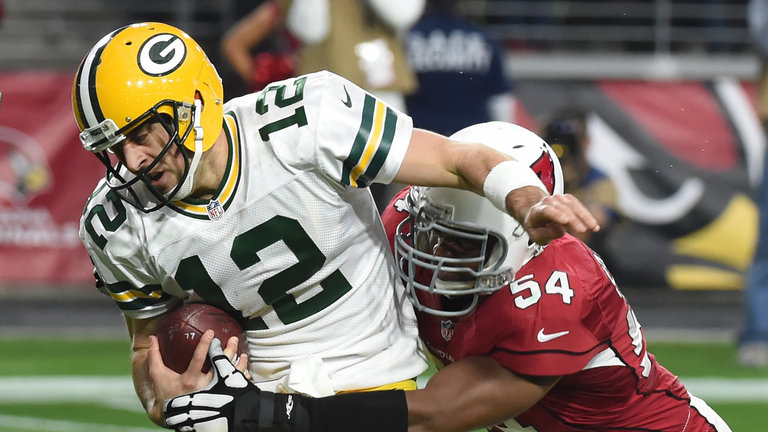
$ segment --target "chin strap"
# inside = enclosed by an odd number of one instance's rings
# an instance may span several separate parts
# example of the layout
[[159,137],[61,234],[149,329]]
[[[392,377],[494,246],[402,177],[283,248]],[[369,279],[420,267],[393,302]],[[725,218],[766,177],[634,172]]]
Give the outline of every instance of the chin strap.
[[204,132],[202,127],[200,124],[200,118],[202,114],[202,104],[200,99],[195,99],[194,104],[195,108],[194,113],[194,121],[193,125],[195,136],[195,150],[185,179],[181,186],[172,198],[174,200],[181,200],[187,197],[192,192],[194,185],[194,177],[203,152],[203,140]]

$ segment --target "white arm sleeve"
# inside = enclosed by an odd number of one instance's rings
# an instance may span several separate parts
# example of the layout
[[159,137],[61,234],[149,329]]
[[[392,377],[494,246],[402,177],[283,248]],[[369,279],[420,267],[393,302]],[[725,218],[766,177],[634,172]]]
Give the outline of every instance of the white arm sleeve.
[[329,0],[293,0],[291,5],[286,15],[286,26],[290,32],[304,44],[311,45],[319,43],[327,37],[330,27],[330,23]]
[[420,18],[423,13],[425,5],[425,0],[366,0],[369,5],[378,16],[384,22],[398,32],[402,32],[408,30]]

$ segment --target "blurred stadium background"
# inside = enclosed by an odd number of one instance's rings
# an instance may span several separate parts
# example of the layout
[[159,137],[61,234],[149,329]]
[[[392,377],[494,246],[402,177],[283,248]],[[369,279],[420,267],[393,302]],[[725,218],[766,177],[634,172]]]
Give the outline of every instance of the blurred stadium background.
[[[466,0],[468,15],[502,41],[520,102],[518,122],[535,130],[547,114],[564,105],[579,105],[589,110],[593,149],[589,159],[615,180],[626,222],[610,236],[606,257],[645,329],[652,350],[669,369],[682,377],[694,393],[709,401],[737,431],[765,431],[763,411],[768,407],[768,371],[742,368],[736,359],[733,341],[741,321],[743,275],[751,257],[757,234],[754,188],[761,179],[765,143],[755,111],[755,85],[760,68],[747,32],[746,0],[636,0],[632,1],[502,0]],[[120,25],[139,20],[163,20],[182,27],[206,48],[226,81],[232,77],[215,48],[224,29],[259,2],[220,0],[120,1],[94,0],[0,0],[0,262],[0,432],[39,431],[134,431],[157,430],[145,419],[131,388],[123,321],[115,306],[92,288],[89,261],[77,238],[77,225],[83,204],[102,172],[99,163],[80,149],[69,101],[72,78],[80,59],[98,38]]]

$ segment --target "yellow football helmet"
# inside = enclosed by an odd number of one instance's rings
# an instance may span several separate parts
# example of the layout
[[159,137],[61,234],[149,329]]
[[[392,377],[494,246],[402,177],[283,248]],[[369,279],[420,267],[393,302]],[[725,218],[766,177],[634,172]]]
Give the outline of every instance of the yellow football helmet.
[[[184,198],[191,189],[191,181],[201,154],[213,145],[221,132],[223,119],[223,90],[221,80],[215,68],[199,45],[186,33],[170,25],[150,22],[130,25],[113,31],[97,42],[84,58],[78,69],[73,86],[72,99],[75,118],[81,131],[80,138],[85,149],[95,153],[107,167],[108,184],[114,189],[125,191],[117,195],[146,212],[160,208],[171,200]],[[189,150],[184,152],[187,168],[182,180],[171,192],[164,195],[155,190],[141,173],[131,174],[107,153],[111,148],[125,139],[126,134],[145,121],[152,119],[161,122],[171,137],[161,155],[143,171],[148,173],[173,144]],[[133,189],[140,179],[155,198],[148,200],[142,198],[146,193]]]

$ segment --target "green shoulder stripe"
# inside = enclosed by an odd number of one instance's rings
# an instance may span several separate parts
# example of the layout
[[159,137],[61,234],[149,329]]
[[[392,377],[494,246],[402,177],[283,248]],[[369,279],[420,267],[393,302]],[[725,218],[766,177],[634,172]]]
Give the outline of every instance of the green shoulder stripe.
[[172,296],[164,292],[158,284],[145,285],[144,287],[138,288],[127,282],[122,281],[112,284],[105,284],[107,289],[107,294],[115,300],[121,310],[126,311],[140,310],[146,307],[167,302]]
[[352,185],[351,177],[351,173],[360,160],[370,136],[373,124],[376,101],[372,96],[366,94],[365,97],[360,127],[358,131],[349,155],[344,161],[341,179],[342,184]]
[[358,180],[358,186],[367,186],[376,177],[384,163],[390,150],[395,133],[397,121],[397,116],[391,108],[387,107],[382,138],[375,154],[368,167]]

